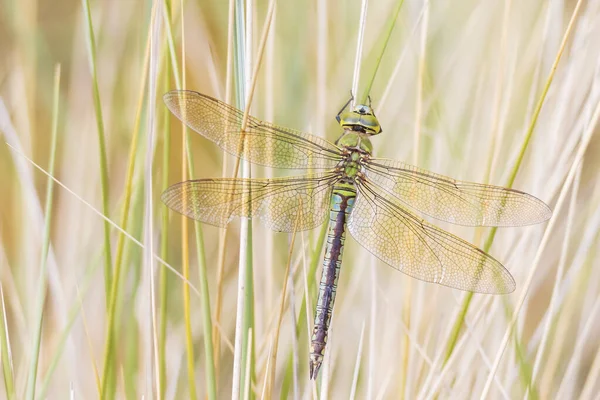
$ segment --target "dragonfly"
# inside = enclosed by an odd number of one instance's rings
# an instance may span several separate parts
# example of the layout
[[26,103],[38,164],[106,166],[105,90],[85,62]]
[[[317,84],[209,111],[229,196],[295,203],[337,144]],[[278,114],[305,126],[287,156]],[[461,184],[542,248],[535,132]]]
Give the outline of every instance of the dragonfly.
[[188,180],[169,187],[160,197],[169,208],[190,218],[223,228],[235,217],[249,218],[258,217],[273,231],[290,232],[310,230],[328,221],[327,235],[309,356],[310,378],[316,379],[323,361],[342,261],[346,231],[360,244],[379,259],[396,269],[416,279],[470,292],[494,294],[505,294],[515,290],[515,282],[509,271],[497,260],[474,245],[427,222],[418,213],[455,224],[469,226],[522,226],[543,222],[551,217],[551,209],[538,198],[518,190],[457,180],[395,160],[374,157],[370,138],[381,133],[382,129],[370,103],[352,106],[352,97],[335,117],[343,131],[334,143],[307,133],[263,121],[212,97],[193,91],[179,90],[166,93],[163,100],[171,112],[190,128],[218,145],[225,151],[251,163],[277,168],[306,170],[304,175],[266,179],[225,178]]

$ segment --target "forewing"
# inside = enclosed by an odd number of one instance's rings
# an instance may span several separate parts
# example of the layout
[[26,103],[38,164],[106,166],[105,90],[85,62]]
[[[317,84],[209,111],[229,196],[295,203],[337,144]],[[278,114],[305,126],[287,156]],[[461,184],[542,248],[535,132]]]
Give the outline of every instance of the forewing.
[[514,279],[501,263],[471,244],[420,219],[399,204],[396,199],[371,183],[364,181],[358,185],[357,199],[348,223],[350,233],[363,246],[380,259],[405,274],[424,281],[436,283],[457,289],[475,292],[500,294],[512,292],[515,287]]
[[164,101],[173,114],[191,128],[218,145],[225,151],[254,163],[271,167],[299,169],[328,169],[334,167],[341,158],[341,151],[337,146],[321,138],[302,132],[278,126],[249,116],[246,129],[243,136],[244,142],[243,147],[241,129],[244,112],[211,97],[192,91],[172,91],[164,94]]
[[410,207],[437,219],[460,225],[475,226],[522,226],[542,222],[550,218],[552,212],[545,203],[535,197],[520,191],[496,186],[460,181],[394,160],[371,158],[365,165],[368,179],[385,189]]
[[270,179],[205,179],[185,181],[169,187],[162,195],[163,202],[170,208],[189,217],[215,226],[224,227],[234,216],[250,218],[258,216],[272,229],[276,231],[289,232],[307,230],[322,224],[328,211],[332,185],[338,177],[330,173]]

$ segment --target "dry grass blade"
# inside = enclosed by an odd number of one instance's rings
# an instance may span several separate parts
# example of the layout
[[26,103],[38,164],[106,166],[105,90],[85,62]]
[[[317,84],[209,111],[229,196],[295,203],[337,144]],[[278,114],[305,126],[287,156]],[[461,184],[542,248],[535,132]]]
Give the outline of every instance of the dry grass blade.
[[[219,253],[217,276],[217,285],[214,316],[215,324],[213,331],[213,345],[215,358],[216,382],[219,380],[220,350],[220,339],[221,335],[217,331],[217,327],[220,323],[221,319],[223,296],[223,277],[225,265],[225,259],[226,245],[229,229],[223,229],[219,237]],[[228,11],[228,22],[226,76],[225,101],[227,104],[231,104],[232,58],[233,60],[233,32],[235,11],[234,0],[229,0]],[[228,155],[224,153],[222,167],[222,176],[226,176]]]
[[[287,290],[287,286],[290,275],[290,270],[293,252],[297,231],[295,230],[292,235],[289,248],[288,259],[284,276],[282,290],[280,298],[279,311],[277,316],[275,332],[273,334],[272,350],[270,352],[267,364],[273,366],[267,372],[265,380],[266,390],[264,391],[266,398],[271,398],[273,389],[275,384],[275,379],[277,356],[281,324],[283,319]],[[302,213],[298,213],[296,220],[296,227],[300,220]]]
[[363,321],[358,347],[355,366],[352,383],[351,390],[350,399],[355,399],[358,382],[358,377],[360,369],[361,360],[362,354],[363,343],[365,327],[365,321]]
[[1,282],[0,284],[0,296],[2,313],[1,317],[0,340],[2,352],[1,353],[3,372],[4,386],[6,397],[11,400],[16,398],[14,375],[12,351],[11,348],[9,334],[9,328],[7,320],[4,291]]

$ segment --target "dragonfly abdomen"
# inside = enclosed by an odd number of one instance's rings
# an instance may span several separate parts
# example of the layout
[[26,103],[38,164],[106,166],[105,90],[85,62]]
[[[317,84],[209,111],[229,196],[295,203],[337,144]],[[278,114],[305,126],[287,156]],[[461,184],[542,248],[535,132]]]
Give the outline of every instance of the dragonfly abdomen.
[[331,318],[342,259],[343,250],[345,239],[346,223],[354,205],[356,194],[353,184],[339,183],[334,188],[331,200],[330,214],[327,241],[316,309],[313,332],[311,340],[310,369],[310,375],[312,379],[316,378],[323,360]]

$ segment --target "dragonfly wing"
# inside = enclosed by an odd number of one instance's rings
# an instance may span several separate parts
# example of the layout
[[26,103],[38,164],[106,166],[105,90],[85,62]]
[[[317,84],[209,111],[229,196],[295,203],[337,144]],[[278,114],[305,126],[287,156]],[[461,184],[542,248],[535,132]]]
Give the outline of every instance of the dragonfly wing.
[[496,186],[460,181],[394,160],[372,158],[365,164],[367,177],[410,207],[437,219],[461,225],[474,226],[520,226],[538,223],[549,219],[552,213],[547,205],[535,197],[520,191]]
[[358,185],[358,195],[348,223],[350,233],[363,246],[380,259],[405,274],[424,281],[436,283],[457,289],[475,292],[500,294],[512,292],[515,288],[515,283],[511,275],[502,264],[478,248],[467,242],[430,224],[414,215],[402,206],[397,199],[371,183],[364,181]]
[[[321,138],[302,132],[282,127],[248,116],[247,126],[243,136],[241,130],[244,112],[214,98],[192,91],[172,91],[164,94],[164,101],[172,113],[192,129],[218,145],[225,151],[254,163],[271,167],[299,169],[328,169],[334,167],[341,159],[341,150],[335,145]],[[242,138],[244,142],[242,147]]]
[[185,181],[169,187],[162,195],[163,202],[170,208],[191,218],[213,225],[223,227],[235,216],[250,218],[258,216],[274,231],[291,232],[311,229],[323,223],[328,210],[332,187],[338,176],[331,173],[269,179],[205,179]]

